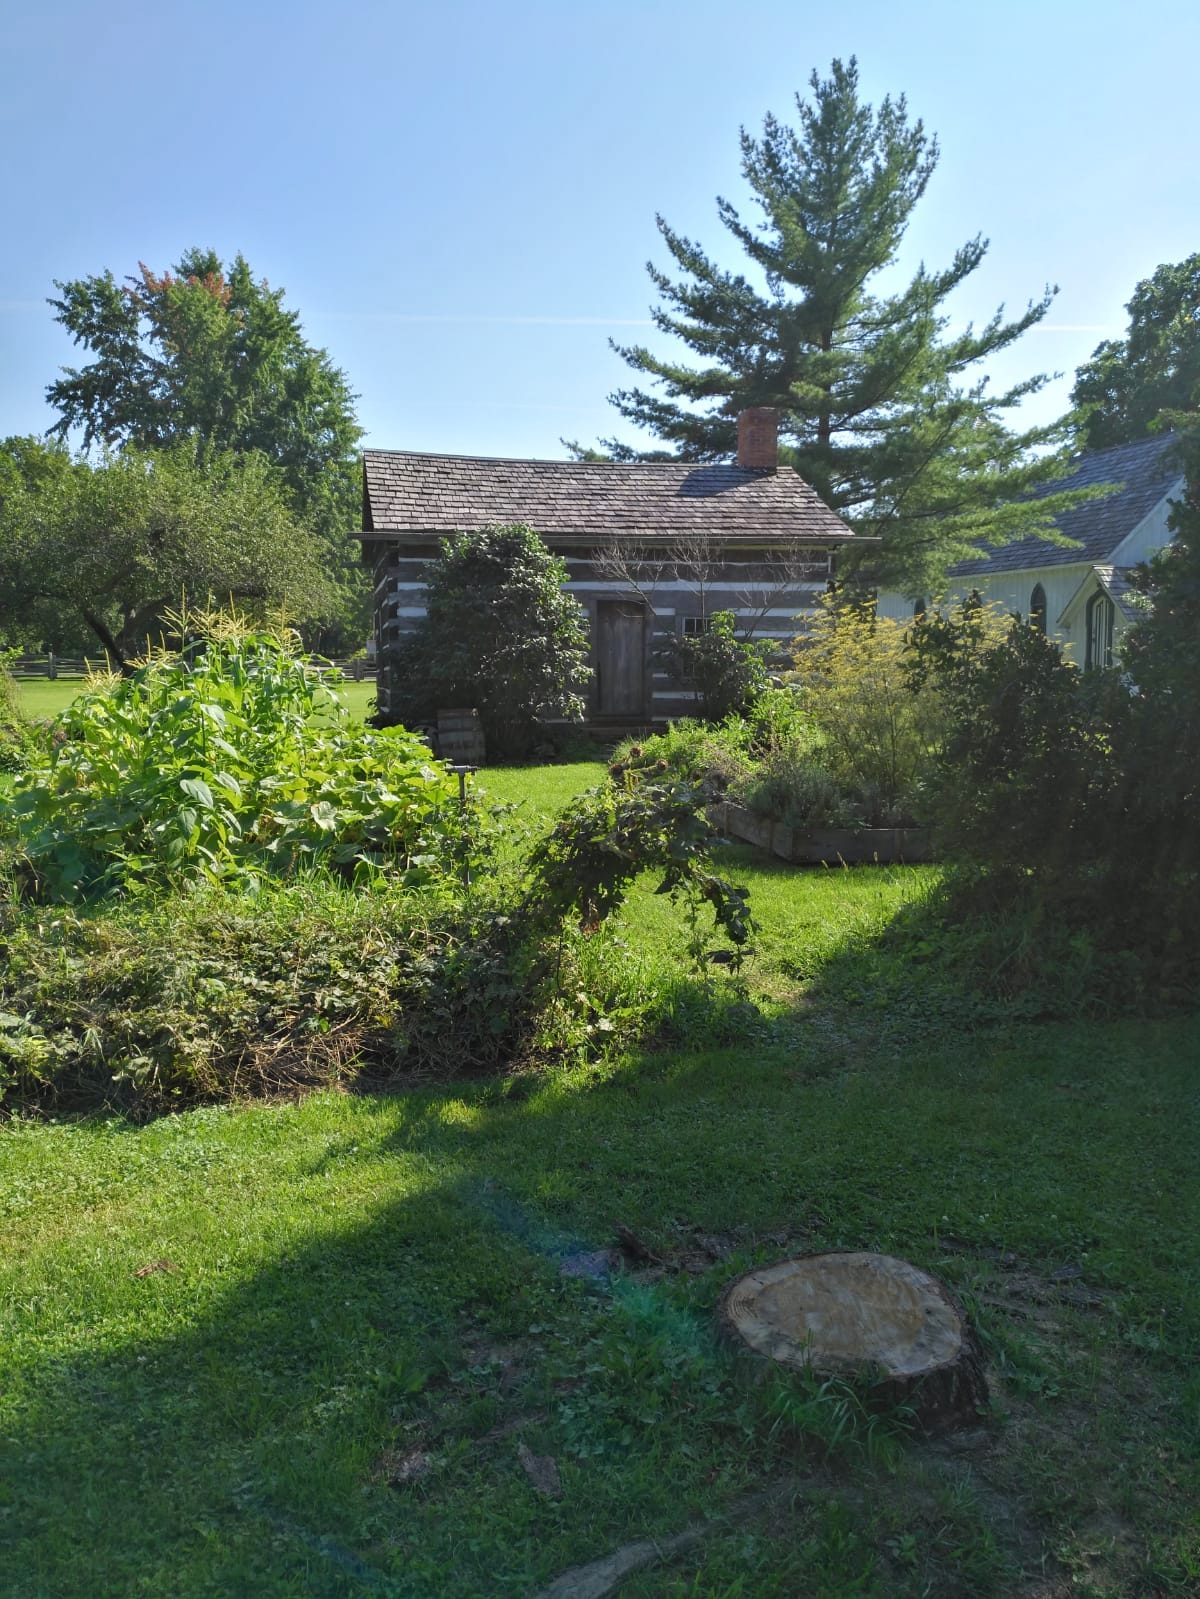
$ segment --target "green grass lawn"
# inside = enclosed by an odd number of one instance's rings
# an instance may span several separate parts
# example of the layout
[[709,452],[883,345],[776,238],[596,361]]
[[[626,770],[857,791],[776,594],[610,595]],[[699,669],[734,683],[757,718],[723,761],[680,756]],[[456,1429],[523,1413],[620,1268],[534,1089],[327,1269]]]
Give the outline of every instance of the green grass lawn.
[[[732,848],[723,869],[750,887],[760,927],[747,1004],[692,989],[711,1036],[667,1025],[656,1046],[598,1064],[381,1095],[316,1095],[299,1102],[194,1111],[137,1128],[112,1119],[0,1127],[0,1592],[15,1599],[84,1595],[524,1596],[634,1538],[665,1538],[774,1485],[782,1495],[622,1584],[628,1596],[1135,1596],[1200,1592],[1200,1283],[1197,1260],[1200,1025],[1195,1021],[1000,1025],[891,964],[876,942],[890,919],[928,893],[932,870],[793,872]],[[839,1247],[898,1252],[948,1279],[976,1321],[987,1355],[993,1414],[954,1444],[899,1440],[887,1426],[851,1422],[838,1394],[752,1378],[712,1334],[719,1291],[737,1270],[790,1253]],[[619,934],[645,985],[687,989],[679,928],[663,899],[637,893]],[[541,817],[603,770],[579,766],[480,774],[482,788]],[[657,1259],[651,1266],[592,1277],[618,1223],[633,1230]],[[521,1465],[520,1448],[556,1460],[562,1497],[542,1497]]]
[[60,678],[53,681],[47,678],[23,678],[16,680],[17,702],[22,712],[31,719],[40,719],[54,716],[67,707],[84,686],[84,678]]
[[[28,718],[37,719],[52,717],[67,707],[86,685],[82,678],[67,679],[24,678],[17,681],[18,704]],[[343,685],[342,694],[349,709],[357,716],[363,719],[374,709],[375,684],[370,681],[358,682],[348,681]]]

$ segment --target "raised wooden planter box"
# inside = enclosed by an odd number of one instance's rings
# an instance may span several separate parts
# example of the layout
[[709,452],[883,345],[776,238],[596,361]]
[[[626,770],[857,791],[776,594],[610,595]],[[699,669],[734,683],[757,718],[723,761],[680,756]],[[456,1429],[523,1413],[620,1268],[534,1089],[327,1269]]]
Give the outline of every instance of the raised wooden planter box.
[[731,802],[721,802],[709,807],[709,818],[719,830],[728,836],[752,844],[794,864],[881,864],[922,862],[931,859],[930,833],[925,828],[798,829],[767,819]]

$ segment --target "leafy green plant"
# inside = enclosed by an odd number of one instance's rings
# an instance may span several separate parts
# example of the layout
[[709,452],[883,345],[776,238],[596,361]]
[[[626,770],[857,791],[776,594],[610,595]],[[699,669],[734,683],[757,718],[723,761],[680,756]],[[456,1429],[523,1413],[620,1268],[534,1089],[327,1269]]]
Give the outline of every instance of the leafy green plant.
[[811,750],[818,748],[822,737],[806,713],[795,689],[789,686],[771,686],[758,695],[744,717],[749,753],[757,759],[783,748]]
[[551,554],[532,527],[516,525],[460,534],[443,542],[440,559],[427,569],[426,615],[395,653],[392,674],[393,708],[409,722],[429,720],[441,706],[478,707],[491,760],[527,758],[543,736],[542,724],[549,719],[582,720],[584,706],[579,690],[590,676],[583,614],[578,602],[563,590],[568,575],[564,561]]
[[127,678],[98,680],[63,713],[49,758],[21,774],[8,810],[37,893],[67,901],[128,889],[202,879],[247,883],[319,867],[359,882],[383,871],[404,871],[413,882],[446,875],[461,858],[462,822],[456,786],[418,738],[400,729],[377,733],[353,722],[340,702],[334,683],[298,657],[289,634],[251,628],[239,618],[208,614],[175,618],[188,648],[154,655]]
[[737,636],[737,618],[733,611],[717,611],[708,618],[708,630],[695,635],[676,636],[654,653],[665,669],[680,686],[697,694],[702,717],[708,722],[720,722],[729,716],[745,714],[770,683],[766,663],[770,648],[765,644]]
[[4,653],[0,652],[0,774],[18,772],[32,756],[35,744],[34,736],[17,702],[16,685],[6,669]]
[[669,774],[669,781],[683,781],[698,788],[707,800],[720,799],[732,783],[749,772],[748,725],[738,717],[715,726],[686,718],[672,723],[665,733],[623,741],[613,752],[610,774],[621,780],[629,773],[655,781]]
[[632,882],[647,870],[662,874],[656,892],[673,896],[687,907],[690,931],[688,950],[697,964],[711,957],[699,913],[706,904],[734,949],[716,952],[737,968],[752,929],[747,890],[730,884],[709,870],[709,854],[714,832],[703,813],[703,796],[694,786],[666,777],[654,782],[628,771],[620,783],[609,781],[580,795],[565,811],[531,858],[530,909],[540,918],[575,916],[584,932],[594,931],[622,902]]

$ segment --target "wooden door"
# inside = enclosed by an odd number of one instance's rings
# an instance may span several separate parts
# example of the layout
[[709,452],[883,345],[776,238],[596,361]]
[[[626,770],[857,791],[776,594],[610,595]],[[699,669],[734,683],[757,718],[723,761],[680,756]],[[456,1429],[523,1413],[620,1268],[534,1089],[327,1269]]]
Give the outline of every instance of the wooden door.
[[597,606],[595,648],[597,713],[601,716],[643,718],[646,713],[645,635],[646,609],[636,601],[600,601]]

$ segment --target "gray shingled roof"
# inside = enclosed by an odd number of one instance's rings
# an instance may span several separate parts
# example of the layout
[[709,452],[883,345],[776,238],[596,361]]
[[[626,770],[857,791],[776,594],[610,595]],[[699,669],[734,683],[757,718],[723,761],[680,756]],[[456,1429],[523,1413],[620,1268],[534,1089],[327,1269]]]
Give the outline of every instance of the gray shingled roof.
[[1134,588],[1130,580],[1134,569],[1114,567],[1110,565],[1097,565],[1093,568],[1103,589],[1128,619],[1135,620],[1144,615],[1146,607],[1140,592]]
[[1063,608],[1058,618],[1058,625],[1063,625],[1065,619],[1078,603],[1082,595],[1094,592],[1091,581],[1094,577],[1128,621],[1135,621],[1145,615],[1145,603],[1140,591],[1136,589],[1131,581],[1135,568],[1120,568],[1107,564],[1093,564]]
[[617,537],[639,539],[705,533],[733,539],[828,543],[853,538],[852,531],[790,467],[773,472],[748,470],[735,465],[664,462],[626,463],[518,460],[370,450],[364,453],[364,535],[440,535],[515,522],[527,522],[546,538],[584,541]]
[[1043,493],[1114,483],[1114,492],[1063,513],[1054,521],[1058,532],[1080,542],[1070,547],[1052,544],[1034,536],[995,548],[983,557],[960,562],[950,569],[954,576],[1024,570],[1044,566],[1107,562],[1123,539],[1153,510],[1183,474],[1173,455],[1174,435],[1158,435],[1135,442],[1079,455],[1070,474],[1038,492]]

